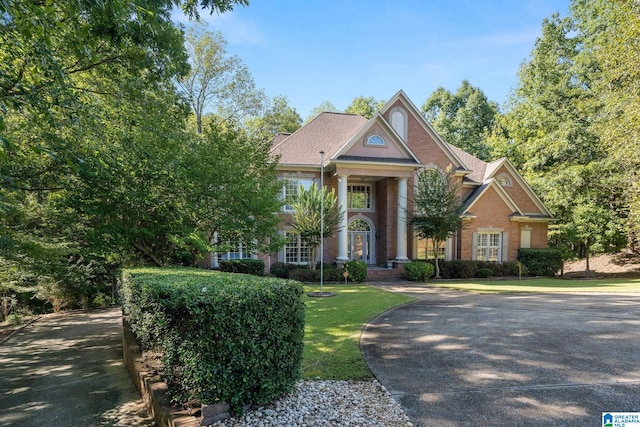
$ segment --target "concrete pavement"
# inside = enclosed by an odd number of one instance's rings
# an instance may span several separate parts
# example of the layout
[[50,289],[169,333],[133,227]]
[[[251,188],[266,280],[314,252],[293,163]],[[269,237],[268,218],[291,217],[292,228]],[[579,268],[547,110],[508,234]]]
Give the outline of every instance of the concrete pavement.
[[45,426],[49,427],[84,426],[125,426],[142,427],[154,425],[124,365],[122,353],[122,324],[120,307],[104,310],[47,315],[20,331],[0,347],[0,426]]
[[378,379],[395,397],[418,426],[600,426],[602,411],[640,411],[640,294],[520,294],[480,295],[435,288],[413,286],[409,283],[380,286],[386,289],[411,295],[420,299],[383,314],[369,324],[362,335],[361,346],[365,359]]

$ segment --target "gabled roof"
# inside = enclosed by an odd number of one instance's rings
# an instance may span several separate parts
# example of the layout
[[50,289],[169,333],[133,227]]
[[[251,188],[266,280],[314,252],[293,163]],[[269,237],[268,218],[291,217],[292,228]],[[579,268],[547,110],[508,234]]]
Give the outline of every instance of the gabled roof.
[[385,104],[379,112],[379,114],[383,114],[390,110],[396,102],[400,101],[408,111],[431,137],[443,152],[449,159],[453,165],[459,169],[464,169],[463,163],[454,151],[452,151],[449,144],[441,138],[441,137],[435,130],[426,120],[419,110],[401,89]]
[[[406,158],[407,159],[400,159],[401,162],[412,162],[416,164],[420,163],[418,159],[408,146],[397,133],[380,112],[377,112],[352,138],[350,142],[343,147],[336,153],[336,157],[344,159],[352,146],[362,137],[376,125],[383,129],[393,139],[393,143],[397,146]],[[369,159],[376,161],[375,157]]]
[[318,165],[320,160],[319,152],[324,150],[327,161],[336,155],[369,121],[362,116],[350,114],[324,112],[315,117],[312,121],[302,127],[294,133],[284,138],[274,139],[270,154],[280,156],[280,164],[311,165]]

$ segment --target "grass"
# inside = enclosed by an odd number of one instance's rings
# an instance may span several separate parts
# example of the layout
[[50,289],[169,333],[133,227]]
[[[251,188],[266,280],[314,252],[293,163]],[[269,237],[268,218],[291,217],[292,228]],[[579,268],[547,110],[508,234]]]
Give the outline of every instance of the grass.
[[[413,300],[412,298],[399,294],[387,292],[375,287],[363,285],[324,285],[324,291],[337,293],[337,295],[329,298],[312,298],[305,295],[306,313],[306,321],[302,367],[303,379],[340,380],[367,380],[373,377],[360,352],[359,340],[363,327],[377,315],[391,308]],[[305,286],[305,292],[318,291],[318,286]]]
[[438,281],[430,283],[431,286],[481,293],[508,293],[531,292],[595,292],[636,293],[640,292],[640,278],[630,279],[572,279],[542,278],[532,279],[528,278],[520,280],[487,280],[473,279],[457,281],[439,282]]

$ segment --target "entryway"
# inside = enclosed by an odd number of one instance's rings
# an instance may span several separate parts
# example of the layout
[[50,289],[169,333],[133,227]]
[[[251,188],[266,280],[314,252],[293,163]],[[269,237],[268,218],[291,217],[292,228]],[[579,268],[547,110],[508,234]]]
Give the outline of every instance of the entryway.
[[349,259],[361,261],[367,264],[375,264],[374,249],[374,237],[371,224],[363,217],[358,217],[350,221],[348,228],[348,237]]

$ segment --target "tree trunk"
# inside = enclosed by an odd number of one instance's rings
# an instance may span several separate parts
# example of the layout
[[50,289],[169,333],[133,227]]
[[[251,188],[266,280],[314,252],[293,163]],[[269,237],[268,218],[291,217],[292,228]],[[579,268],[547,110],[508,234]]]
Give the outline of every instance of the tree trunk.
[[434,279],[438,279],[440,278],[439,259],[439,250],[438,252],[440,242],[434,239],[432,239],[434,249],[435,269]]
[[310,257],[308,261],[308,265],[310,270],[316,270],[318,254],[318,246],[314,246],[310,248]]
[[145,255],[151,259],[157,266],[161,267],[164,265],[161,259],[158,258],[152,253],[145,246],[138,242],[134,242],[134,247],[140,251]]

